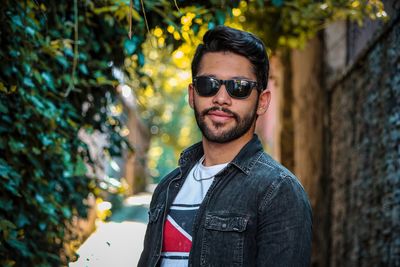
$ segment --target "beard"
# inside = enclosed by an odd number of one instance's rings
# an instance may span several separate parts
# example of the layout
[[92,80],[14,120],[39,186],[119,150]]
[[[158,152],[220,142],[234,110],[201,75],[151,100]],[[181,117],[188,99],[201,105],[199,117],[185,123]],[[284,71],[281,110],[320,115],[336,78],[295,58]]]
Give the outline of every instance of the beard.
[[[238,114],[227,109],[222,107],[214,107],[204,110],[200,112],[196,107],[196,103],[194,101],[194,111],[197,124],[203,135],[208,141],[218,143],[227,143],[231,141],[235,140],[241,137],[245,134],[251,129],[255,122],[257,118],[256,110],[258,105],[258,98],[256,103],[255,108],[250,114],[245,115],[242,117]],[[217,110],[222,111],[232,116],[236,123],[235,125],[219,133],[214,133],[205,121],[205,116],[210,112]],[[211,120],[212,126],[217,130],[225,126],[225,123],[216,123]]]

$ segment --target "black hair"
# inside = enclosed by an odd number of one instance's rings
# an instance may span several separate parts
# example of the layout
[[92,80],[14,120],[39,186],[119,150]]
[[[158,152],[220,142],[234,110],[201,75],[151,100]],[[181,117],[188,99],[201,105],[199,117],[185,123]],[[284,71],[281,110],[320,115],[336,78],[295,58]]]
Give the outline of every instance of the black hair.
[[224,26],[218,26],[213,29],[207,31],[203,38],[203,44],[198,45],[191,65],[192,73],[192,77],[196,77],[201,59],[203,55],[209,52],[231,52],[246,57],[252,64],[254,73],[256,74],[258,86],[260,90],[266,89],[268,80],[269,62],[264,44],[260,39],[251,33]]

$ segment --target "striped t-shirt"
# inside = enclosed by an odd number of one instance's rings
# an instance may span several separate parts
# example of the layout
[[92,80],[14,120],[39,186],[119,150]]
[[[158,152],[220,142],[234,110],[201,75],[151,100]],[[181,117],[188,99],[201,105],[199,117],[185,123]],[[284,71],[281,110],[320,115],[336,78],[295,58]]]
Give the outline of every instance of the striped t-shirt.
[[192,230],[195,217],[197,211],[213,181],[216,174],[225,167],[228,163],[211,166],[207,167],[202,164],[204,156],[192,169],[175,199],[170,209],[164,226],[163,239],[163,245],[161,257],[161,267],[179,267],[188,266],[188,260],[192,242]]

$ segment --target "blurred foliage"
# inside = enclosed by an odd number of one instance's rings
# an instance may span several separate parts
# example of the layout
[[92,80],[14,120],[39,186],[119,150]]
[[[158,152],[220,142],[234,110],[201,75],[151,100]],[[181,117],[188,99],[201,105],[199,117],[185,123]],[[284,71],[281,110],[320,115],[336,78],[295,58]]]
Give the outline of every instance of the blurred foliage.
[[255,33],[261,37],[269,48],[274,51],[280,48],[303,48],[308,40],[315,36],[317,32],[326,27],[329,23],[340,20],[346,20],[355,21],[361,26],[366,18],[384,20],[388,20],[382,1],[378,0],[328,0],[322,1],[300,0],[284,1],[286,0],[258,1],[253,1],[246,2],[242,1],[239,9],[232,10],[238,16],[244,15],[241,20],[246,25],[246,29]]
[[[125,60],[125,68],[129,74],[130,81],[129,85],[135,93],[140,117],[148,126],[152,135],[151,146],[148,157],[149,161],[148,165],[151,176],[157,180],[171,170],[177,163],[177,159],[181,151],[196,140],[200,140],[200,135],[193,117],[193,113],[187,102],[187,88],[191,80],[190,63],[196,47],[201,41],[198,36],[202,36],[208,28],[206,23],[196,29],[196,34],[191,27],[197,7],[181,8],[184,15],[181,19],[182,28],[181,32],[171,25],[164,29],[157,27],[151,31],[142,49],[145,59],[145,63],[141,69],[144,75],[137,75],[136,70],[138,66],[136,55]],[[177,48],[165,42],[169,35],[178,39],[182,38],[182,44]],[[197,19],[197,23],[203,22]]]

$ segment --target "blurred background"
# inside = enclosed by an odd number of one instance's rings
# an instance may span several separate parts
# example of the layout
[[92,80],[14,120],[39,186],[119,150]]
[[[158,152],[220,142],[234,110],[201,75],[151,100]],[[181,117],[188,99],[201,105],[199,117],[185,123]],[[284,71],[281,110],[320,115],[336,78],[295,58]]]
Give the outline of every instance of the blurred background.
[[[309,195],[313,209],[314,229],[312,266],[400,266],[400,3],[395,0],[358,0],[340,1],[274,0],[222,1],[150,0],[20,1],[4,0],[1,5],[0,102],[0,266],[67,266],[71,261],[81,266],[136,266],[135,259],[123,260],[124,255],[140,253],[151,191],[164,175],[175,168],[181,151],[202,138],[187,100],[187,87],[191,80],[190,63],[196,47],[207,30],[221,24],[256,33],[267,45],[271,65],[269,83],[273,98],[268,113],[257,120],[257,131],[266,151],[298,176]],[[100,263],[99,257],[112,247],[119,262]],[[117,246],[112,237],[125,241]]]

